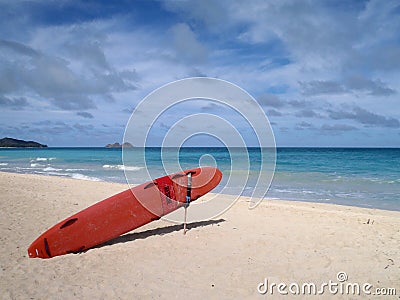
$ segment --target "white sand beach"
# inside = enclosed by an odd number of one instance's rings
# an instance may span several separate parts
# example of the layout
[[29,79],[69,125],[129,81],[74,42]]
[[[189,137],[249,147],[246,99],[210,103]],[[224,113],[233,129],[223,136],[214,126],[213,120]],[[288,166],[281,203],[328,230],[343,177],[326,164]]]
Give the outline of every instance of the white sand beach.
[[[31,242],[55,223],[92,204],[128,188],[127,185],[69,179],[57,177],[0,173],[0,238],[1,242],[0,267],[0,294],[2,299],[215,299],[243,299],[288,298],[278,293],[261,295],[257,290],[258,285],[267,278],[269,283],[296,283],[313,282],[318,286],[330,280],[338,282],[337,273],[344,272],[348,275],[347,283],[372,284],[371,293],[375,292],[375,288],[397,288],[397,295],[391,299],[398,299],[400,294],[400,212],[324,204],[274,200],[265,200],[256,209],[248,210],[247,199],[243,197],[228,211],[214,220],[190,223],[187,235],[183,236],[183,227],[160,220],[139,228],[104,245],[80,254],[73,254],[47,259],[28,259],[27,249]],[[349,299],[347,295],[331,294],[327,289],[322,296],[335,299]],[[352,298],[384,299],[371,294]],[[221,202],[233,196],[218,195]],[[322,297],[310,295],[310,300]],[[298,295],[297,299],[303,299],[304,295]]]

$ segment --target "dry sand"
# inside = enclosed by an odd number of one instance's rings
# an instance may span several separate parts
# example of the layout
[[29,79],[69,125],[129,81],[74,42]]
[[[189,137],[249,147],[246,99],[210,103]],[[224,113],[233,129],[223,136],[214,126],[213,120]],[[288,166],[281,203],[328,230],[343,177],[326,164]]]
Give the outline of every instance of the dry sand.
[[[26,251],[30,243],[44,231],[62,219],[100,200],[126,189],[127,185],[85,181],[43,176],[0,173],[0,294],[3,299],[183,299],[243,299],[284,298],[275,289],[273,294],[260,295],[257,291],[257,285],[267,277],[269,283],[295,283],[314,282],[317,286],[330,280],[337,282],[337,272],[346,272],[348,276],[346,283],[370,283],[374,287],[397,288],[397,295],[389,298],[400,299],[400,212],[386,211],[324,204],[266,200],[254,210],[247,209],[247,198],[242,198],[229,210],[214,221],[190,223],[187,235],[183,236],[182,226],[162,221],[156,221],[114,240],[103,246],[80,254],[73,254],[47,259],[29,259]],[[344,299],[349,296],[332,295],[326,290],[323,298]],[[232,196],[218,195],[221,202]],[[351,297],[384,299],[380,296]],[[310,299],[318,299],[322,296],[309,296]],[[296,299],[304,299],[303,295],[297,295]]]

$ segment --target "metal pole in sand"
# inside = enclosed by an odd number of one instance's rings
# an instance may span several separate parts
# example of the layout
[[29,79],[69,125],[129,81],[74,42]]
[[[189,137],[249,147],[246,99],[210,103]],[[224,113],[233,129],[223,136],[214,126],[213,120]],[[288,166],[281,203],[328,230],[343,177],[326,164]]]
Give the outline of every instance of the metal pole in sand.
[[186,229],[187,223],[186,225],[187,215],[187,207],[185,207],[184,218],[184,230],[183,234],[185,235],[186,233]]

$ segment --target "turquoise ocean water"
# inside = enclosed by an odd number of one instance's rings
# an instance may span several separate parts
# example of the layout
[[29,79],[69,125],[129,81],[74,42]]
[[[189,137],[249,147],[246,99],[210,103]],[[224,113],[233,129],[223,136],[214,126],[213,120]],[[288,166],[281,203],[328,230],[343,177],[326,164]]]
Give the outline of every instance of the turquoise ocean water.
[[[278,148],[275,174],[270,188],[266,196],[270,198],[338,204],[394,210],[400,210],[400,149],[330,148]],[[144,172],[149,172],[152,179],[165,175],[159,148],[134,149],[129,151],[129,165],[125,167],[122,162],[121,149],[91,148],[55,148],[33,149],[9,149],[0,149],[0,171],[48,175],[76,178],[77,179],[126,183],[124,168],[130,175],[131,183],[142,183],[146,177]],[[207,164],[207,155],[213,156],[216,166],[224,173],[224,178],[220,186],[215,191],[221,190],[230,174],[237,176],[246,176],[248,167],[244,149],[236,149],[230,153],[226,148],[205,148],[196,148],[166,149],[164,162],[174,158],[178,153],[180,165],[184,169],[198,167],[199,161],[203,165]],[[256,176],[261,156],[259,148],[249,148],[250,162],[250,179],[245,186],[230,186],[223,191],[227,193],[236,194],[242,191],[243,195],[250,195],[255,183],[252,176]],[[235,160],[235,170],[231,169],[231,159]],[[146,167],[142,162],[145,154]]]

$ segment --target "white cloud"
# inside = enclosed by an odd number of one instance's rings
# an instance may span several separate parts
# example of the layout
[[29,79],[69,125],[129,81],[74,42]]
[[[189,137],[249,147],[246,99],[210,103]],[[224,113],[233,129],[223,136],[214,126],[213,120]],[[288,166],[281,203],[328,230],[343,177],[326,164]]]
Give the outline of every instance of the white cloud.
[[207,51],[205,47],[197,40],[194,33],[187,24],[183,23],[179,23],[171,27],[170,29],[172,36],[173,46],[176,51],[176,56],[178,60],[182,59],[190,63],[196,63],[205,61],[207,55]]
[[[304,126],[303,131],[322,130],[322,117],[329,117],[332,111],[341,112],[345,103],[365,110],[366,119],[369,113],[376,114],[375,124],[370,114],[368,126],[379,127],[386,123],[386,130],[395,130],[388,125],[400,120],[397,88],[400,84],[400,47],[398,36],[400,29],[399,7],[396,1],[336,2],[303,1],[162,1],[160,18],[153,14],[147,19],[137,20],[140,4],[134,14],[128,9],[87,18],[83,14],[76,20],[66,13],[59,23],[54,15],[38,18],[39,8],[56,5],[52,3],[38,2],[26,8],[20,3],[5,3],[1,16],[0,25],[9,24],[0,28],[0,101],[15,121],[23,117],[17,110],[28,106],[33,111],[40,111],[41,115],[34,114],[26,117],[34,121],[46,115],[71,118],[69,127],[83,120],[98,128],[102,122],[110,126],[119,126],[130,116],[125,112],[130,110],[145,96],[154,89],[173,80],[195,75],[217,77],[231,81],[246,89],[265,107],[273,107],[272,114],[285,116],[275,120],[278,126],[286,129],[285,136],[292,137],[289,133],[306,119],[312,126]],[[331,120],[332,129],[336,125],[365,126],[362,112],[353,111],[347,118]],[[93,119],[76,114],[91,108]],[[76,11],[83,11],[85,4],[80,2]],[[72,2],[65,2],[63,7],[75,6]],[[345,119],[353,125],[337,123]],[[20,18],[9,19],[12,14],[18,14]],[[100,11],[103,5],[99,2],[95,8]],[[68,115],[61,114],[67,110],[73,110]],[[50,11],[60,12],[58,7]]]

